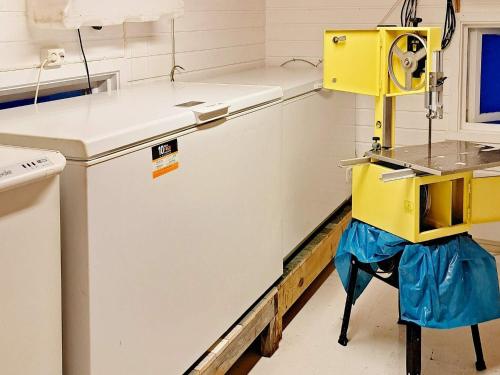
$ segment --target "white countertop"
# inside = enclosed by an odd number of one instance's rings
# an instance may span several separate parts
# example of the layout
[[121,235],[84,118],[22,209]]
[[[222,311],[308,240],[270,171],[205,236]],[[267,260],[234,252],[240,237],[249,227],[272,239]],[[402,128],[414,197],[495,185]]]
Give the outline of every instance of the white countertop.
[[62,152],[68,159],[88,160],[102,154],[150,139],[196,126],[197,120],[193,112],[196,108],[175,107],[176,105],[190,101],[199,101],[208,104],[224,103],[228,105],[230,114],[273,101],[281,100],[282,90],[277,87],[251,86],[193,83],[173,83],[163,80],[131,86],[116,92],[98,94],[16,108],[0,111],[0,144],[5,144],[55,150]]

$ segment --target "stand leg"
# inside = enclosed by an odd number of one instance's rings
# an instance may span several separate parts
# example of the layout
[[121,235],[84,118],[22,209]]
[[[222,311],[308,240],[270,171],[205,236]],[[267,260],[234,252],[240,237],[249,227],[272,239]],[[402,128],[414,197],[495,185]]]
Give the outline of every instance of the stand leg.
[[348,286],[347,295],[340,336],[338,342],[341,346],[347,346],[348,341],[347,334],[354,296],[356,283],[357,282],[358,266],[357,259],[353,256],[351,263],[351,270],[349,282]]
[[421,327],[413,323],[406,322],[407,329],[406,360],[406,365],[407,369],[406,373],[409,375],[421,375]]
[[472,325],[471,328],[474,345],[477,360],[476,363],[476,367],[477,371],[481,371],[486,370],[486,366],[484,358],[483,353],[480,335],[479,329],[478,325]]
[[397,324],[400,325],[406,325],[406,322],[401,319],[401,314],[400,297],[400,291],[398,288],[398,320]]

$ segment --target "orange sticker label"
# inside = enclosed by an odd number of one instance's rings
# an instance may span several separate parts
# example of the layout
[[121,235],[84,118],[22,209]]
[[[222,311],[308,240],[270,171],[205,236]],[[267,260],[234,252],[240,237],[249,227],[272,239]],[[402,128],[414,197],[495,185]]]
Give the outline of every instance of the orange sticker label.
[[169,173],[175,170],[179,169],[178,150],[178,145],[177,140],[174,140],[152,147],[153,179],[156,179]]
[[155,179],[160,177],[175,170],[179,168],[179,164],[178,162],[176,163],[171,165],[157,170],[153,172],[153,178]]

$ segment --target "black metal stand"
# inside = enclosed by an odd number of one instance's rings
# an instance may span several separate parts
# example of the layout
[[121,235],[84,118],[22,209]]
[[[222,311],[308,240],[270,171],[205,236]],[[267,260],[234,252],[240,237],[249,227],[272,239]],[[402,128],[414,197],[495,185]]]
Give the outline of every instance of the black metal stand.
[[476,367],[477,371],[482,371],[486,370],[486,366],[484,358],[483,353],[480,335],[479,329],[478,325],[472,325],[471,328],[473,340],[476,356]]
[[[347,334],[354,298],[356,284],[359,270],[364,271],[387,284],[399,289],[399,262],[402,255],[397,255],[388,262],[378,265],[385,271],[389,270],[391,274],[385,278],[372,269],[372,267],[368,264],[361,263],[356,257],[352,256],[351,267],[351,272],[347,290],[347,295],[340,337],[338,341],[340,345],[347,346],[348,342]],[[401,313],[399,310],[399,324],[405,324],[407,332],[406,357],[406,361],[407,375],[421,375],[421,328],[419,325],[401,320]],[[482,371],[486,369],[483,353],[478,325],[473,325],[471,328],[476,356],[476,367],[477,371]]]
[[421,327],[413,323],[407,323],[406,326],[406,373],[409,375],[421,375]]
[[353,304],[356,282],[357,282],[358,268],[358,260],[353,256],[351,263],[351,270],[349,282],[348,287],[347,295],[342,324],[340,337],[339,338],[338,343],[343,346],[347,346],[348,341],[347,334]]

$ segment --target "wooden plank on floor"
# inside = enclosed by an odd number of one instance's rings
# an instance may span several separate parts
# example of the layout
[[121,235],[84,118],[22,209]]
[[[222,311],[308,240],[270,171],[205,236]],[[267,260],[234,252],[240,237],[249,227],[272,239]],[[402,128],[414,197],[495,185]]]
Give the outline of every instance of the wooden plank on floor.
[[261,336],[261,354],[267,357],[272,356],[278,348],[282,336],[283,324],[283,317],[286,313],[320,274],[332,261],[335,255],[338,244],[343,233],[351,220],[351,209],[350,205],[346,205],[338,212],[310,239],[290,262],[286,265],[284,275],[278,284],[278,314],[275,320],[266,329]]
[[351,219],[350,211],[338,218],[338,222],[328,223],[305,247],[286,267],[284,277],[278,288],[280,295],[283,299],[279,301],[282,314],[286,313],[289,309],[325,268],[331,262],[335,255],[339,241],[346,227]]
[[213,346],[199,364],[190,373],[190,375],[202,375],[225,374],[244,352],[275,319],[277,315],[277,296],[278,292],[277,288],[273,288],[234,328]]

